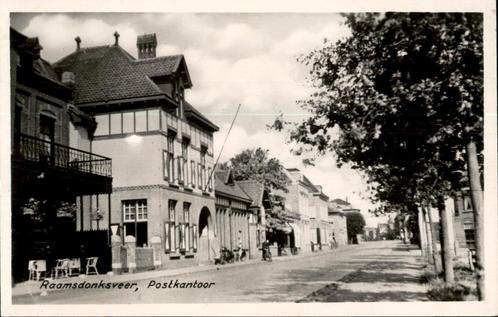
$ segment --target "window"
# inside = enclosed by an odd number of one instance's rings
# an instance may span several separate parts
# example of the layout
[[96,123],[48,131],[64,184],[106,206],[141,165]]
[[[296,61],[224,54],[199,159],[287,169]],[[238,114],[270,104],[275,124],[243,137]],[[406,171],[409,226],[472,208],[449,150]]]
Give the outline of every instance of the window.
[[122,122],[121,113],[114,113],[110,115],[110,129],[111,127],[110,133],[113,134],[121,134],[122,132]]
[[180,166],[181,172],[180,180],[186,184],[188,184],[188,179],[189,181],[188,174],[188,160],[189,152],[190,140],[187,138],[183,138],[182,141],[182,155],[180,160],[181,168]]
[[124,225],[124,231],[125,235],[131,235],[135,237],[137,246],[142,246],[146,244],[148,240],[147,235],[147,221],[148,217],[147,204],[147,200],[143,199],[138,200],[130,200],[122,201],[122,209]]
[[178,227],[176,224],[176,208],[177,200],[168,200],[168,220],[164,223],[165,229],[165,253],[173,252],[177,252],[179,239],[177,238],[176,229]]
[[97,115],[96,114],[95,119],[97,123],[97,127],[96,130],[94,134],[96,136],[103,135],[107,135],[111,132],[109,130],[110,126],[109,119],[109,115],[105,114],[107,115]]
[[167,139],[167,150],[163,152],[163,173],[164,179],[171,183],[175,182],[174,181],[174,147],[175,133],[169,129]]
[[191,187],[194,188],[195,188],[196,179],[196,175],[195,170],[196,172],[196,165],[194,160],[192,160],[191,163],[190,173],[191,179]]
[[148,110],[148,131],[155,131],[159,130],[160,119],[160,115],[159,110],[155,109],[157,110]]
[[189,222],[190,224],[190,208],[191,204],[187,202],[184,202],[183,207],[183,222],[188,224]]
[[133,133],[134,131],[134,113],[132,112],[126,112],[122,114],[123,126],[122,131],[123,129],[123,133]]
[[135,114],[135,132],[143,132],[147,131],[147,115],[145,110],[143,111],[136,111]]
[[39,128],[40,138],[46,141],[54,141],[55,133],[55,119],[51,117],[44,115],[40,115],[40,119]]
[[202,190],[203,188],[202,176],[202,172],[201,163],[198,163],[197,166],[198,185],[198,188]]
[[475,231],[473,223],[464,223],[464,230],[466,242],[469,245],[474,245],[475,243]]
[[201,155],[200,161],[201,159],[200,168],[200,172],[199,170],[200,176],[200,186],[203,191],[205,190],[206,180],[207,182],[206,173],[206,155],[207,149],[205,146],[201,146],[200,156]]
[[169,200],[168,203],[168,217],[169,221],[174,223],[176,218],[176,200]]

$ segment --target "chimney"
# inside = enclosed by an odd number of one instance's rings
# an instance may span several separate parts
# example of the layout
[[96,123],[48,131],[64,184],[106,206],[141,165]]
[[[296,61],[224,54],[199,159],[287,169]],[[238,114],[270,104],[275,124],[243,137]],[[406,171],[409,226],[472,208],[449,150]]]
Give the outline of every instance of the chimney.
[[81,40],[79,36],[78,35],[75,39],[77,45],[76,49],[77,51],[80,50],[80,46]]
[[157,43],[156,34],[154,33],[153,34],[149,34],[139,35],[137,38],[138,59],[156,58],[156,51]]

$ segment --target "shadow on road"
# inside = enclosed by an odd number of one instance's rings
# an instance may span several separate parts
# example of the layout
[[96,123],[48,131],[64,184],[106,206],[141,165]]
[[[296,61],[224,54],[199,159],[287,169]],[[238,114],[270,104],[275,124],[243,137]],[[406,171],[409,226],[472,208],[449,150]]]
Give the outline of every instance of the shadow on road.
[[346,265],[354,265],[362,262],[367,264],[355,272],[348,274],[337,282],[331,283],[317,290],[296,302],[364,302],[387,301],[393,302],[404,301],[427,301],[426,286],[420,283],[424,265],[417,262],[416,257],[408,252],[406,252],[408,248],[402,245],[391,249],[394,254],[369,255],[357,260],[352,260],[342,263]]

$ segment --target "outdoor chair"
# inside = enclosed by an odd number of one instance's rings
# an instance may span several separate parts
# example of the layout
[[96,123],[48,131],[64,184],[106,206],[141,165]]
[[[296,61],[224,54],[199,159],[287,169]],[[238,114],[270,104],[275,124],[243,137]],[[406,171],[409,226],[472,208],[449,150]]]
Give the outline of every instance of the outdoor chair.
[[41,275],[41,273],[46,274],[46,261],[44,260],[31,260],[28,262],[29,280],[39,280]]
[[[98,257],[90,257],[86,259],[86,275],[89,275],[90,273],[98,275],[97,265]],[[93,272],[90,271],[93,270]]]
[[78,258],[73,258],[69,260],[68,265],[69,276],[72,276],[73,274],[73,270],[78,270],[78,274],[81,274],[81,268],[80,259]]
[[69,262],[70,260],[66,258],[62,259],[57,259],[56,262],[54,269],[53,267],[52,275],[55,279],[59,278],[59,274],[61,273],[63,277],[68,277],[69,273]]

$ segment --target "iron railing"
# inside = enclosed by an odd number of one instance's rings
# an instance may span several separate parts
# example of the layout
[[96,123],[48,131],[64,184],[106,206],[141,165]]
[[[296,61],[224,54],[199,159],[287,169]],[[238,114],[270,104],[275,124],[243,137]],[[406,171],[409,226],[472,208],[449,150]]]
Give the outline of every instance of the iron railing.
[[26,160],[37,162],[50,166],[68,169],[86,173],[108,177],[112,176],[112,160],[109,158],[56,143],[48,141],[24,134],[19,134],[16,141],[15,154]]

